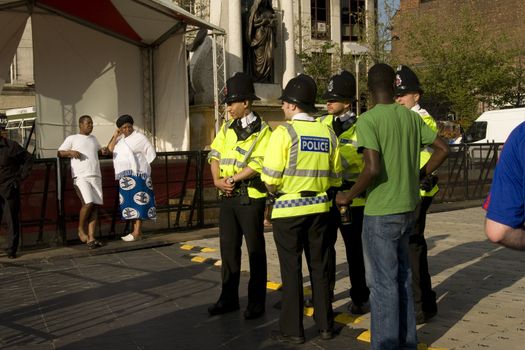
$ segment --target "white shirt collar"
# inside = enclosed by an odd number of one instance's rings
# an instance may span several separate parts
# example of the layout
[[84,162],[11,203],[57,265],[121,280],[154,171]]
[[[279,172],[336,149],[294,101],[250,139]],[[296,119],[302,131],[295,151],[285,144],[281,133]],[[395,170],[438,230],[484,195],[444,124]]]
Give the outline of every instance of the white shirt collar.
[[421,108],[419,104],[414,105],[411,109],[413,111],[418,112]]
[[311,121],[315,121],[315,119],[316,118],[312,117],[306,113],[297,113],[299,114],[295,114],[292,118],[292,120],[296,120]]
[[343,122],[349,119],[354,116],[355,116],[355,113],[351,112],[353,111],[349,111],[341,115],[335,117],[334,119],[338,119],[342,122]]
[[245,128],[249,125],[254,121],[256,120],[256,118],[253,112],[249,112],[251,113],[241,119],[241,123],[243,128]]

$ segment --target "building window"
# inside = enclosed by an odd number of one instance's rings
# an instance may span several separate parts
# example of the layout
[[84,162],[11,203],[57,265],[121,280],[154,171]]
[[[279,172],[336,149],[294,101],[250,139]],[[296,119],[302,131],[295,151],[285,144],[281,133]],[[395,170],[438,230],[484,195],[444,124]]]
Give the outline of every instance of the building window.
[[342,41],[360,41],[365,33],[366,14],[365,7],[365,0],[341,0],[341,27]]
[[330,0],[311,0],[311,20],[312,38],[317,39],[324,39],[322,40],[330,39]]

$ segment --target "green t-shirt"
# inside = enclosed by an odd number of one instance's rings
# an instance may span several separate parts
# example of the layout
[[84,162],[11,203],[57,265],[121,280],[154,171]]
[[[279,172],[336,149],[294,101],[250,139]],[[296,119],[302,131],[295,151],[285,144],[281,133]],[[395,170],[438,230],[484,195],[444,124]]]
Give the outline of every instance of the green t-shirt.
[[360,116],[356,125],[358,146],[379,152],[380,158],[381,170],[369,189],[365,211],[366,215],[375,216],[397,214],[414,210],[420,199],[419,190],[419,174],[420,152],[422,146],[432,144],[437,136],[436,132],[429,128],[418,114],[396,103],[390,104],[379,104]]

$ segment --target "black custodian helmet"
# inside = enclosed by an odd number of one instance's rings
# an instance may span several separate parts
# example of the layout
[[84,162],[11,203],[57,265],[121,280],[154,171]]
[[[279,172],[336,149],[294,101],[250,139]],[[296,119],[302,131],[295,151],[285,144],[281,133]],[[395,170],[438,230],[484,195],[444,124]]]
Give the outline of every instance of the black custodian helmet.
[[230,78],[226,82],[226,95],[221,103],[227,103],[238,102],[247,100],[251,101],[256,100],[260,100],[260,98],[255,95],[255,91],[252,78],[249,74],[242,72],[237,72]]
[[408,67],[404,65],[399,65],[396,70],[395,93],[397,95],[403,95],[403,94],[416,92],[422,94],[423,90],[421,89],[419,80],[416,74]]
[[312,113],[317,111],[315,103],[317,92],[317,86],[314,80],[309,76],[304,74],[300,74],[288,82],[284,90],[282,95],[279,99],[296,105],[307,113]]
[[345,70],[341,70],[339,73],[331,77],[327,87],[327,91],[323,94],[322,98],[329,101],[351,101],[355,99],[356,89],[356,80],[353,74]]

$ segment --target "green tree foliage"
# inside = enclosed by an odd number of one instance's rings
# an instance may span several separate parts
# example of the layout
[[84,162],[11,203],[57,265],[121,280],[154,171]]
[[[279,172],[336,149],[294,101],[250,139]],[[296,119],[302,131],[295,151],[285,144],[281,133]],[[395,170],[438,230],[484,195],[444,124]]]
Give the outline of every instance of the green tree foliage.
[[321,103],[321,97],[326,89],[329,79],[333,75],[332,62],[332,53],[336,45],[329,41],[324,41],[320,46],[318,50],[314,51],[309,49],[303,51],[298,54],[303,66],[305,74],[309,75],[316,81],[317,87],[317,102]]
[[402,35],[407,36],[405,52],[411,54],[399,60],[408,64],[414,64],[427,94],[449,101],[462,126],[468,126],[478,115],[480,102],[497,107],[512,101],[520,90],[516,89],[519,81],[523,79],[524,68],[516,67],[514,60],[516,52],[512,47],[512,39],[500,33],[493,33],[482,16],[473,6],[458,7],[455,16],[439,16],[432,13],[413,15],[403,19]]

